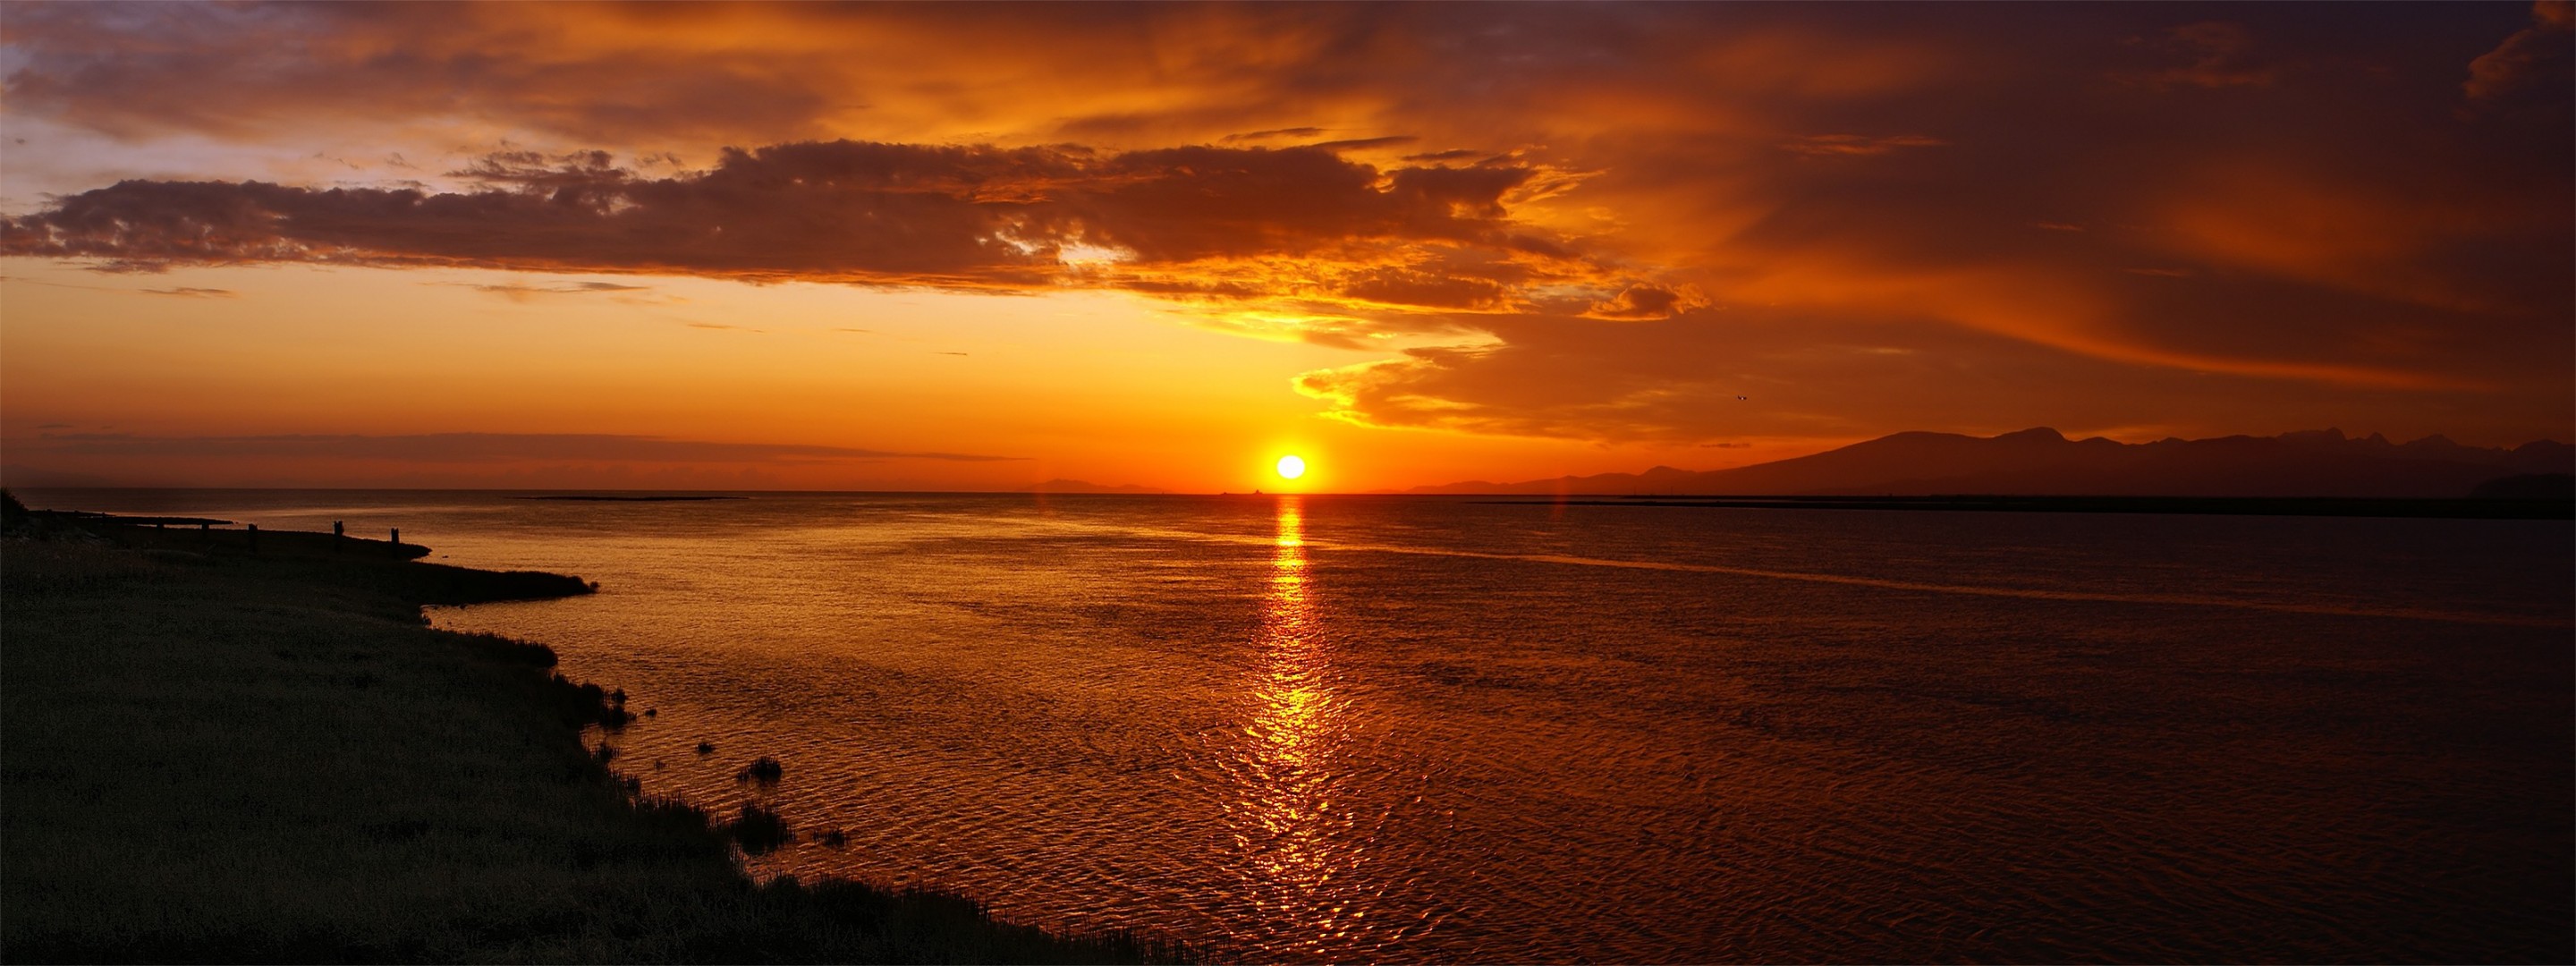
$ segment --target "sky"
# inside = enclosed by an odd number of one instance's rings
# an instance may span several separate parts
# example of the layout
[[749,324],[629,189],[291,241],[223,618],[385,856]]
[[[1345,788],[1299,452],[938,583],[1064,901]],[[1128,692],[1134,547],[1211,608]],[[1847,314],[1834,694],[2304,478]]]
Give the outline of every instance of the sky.
[[[2326,428],[2497,445],[2576,436],[2576,16],[2568,3],[2317,4],[463,5],[4,3],[0,3],[0,471],[10,484],[1014,490],[1057,478],[1195,491],[1391,489],[1456,481],[1747,465],[1912,429],[1988,435],[2035,426],[2132,442]],[[1269,470],[1292,451],[1312,469],[1292,484]]]

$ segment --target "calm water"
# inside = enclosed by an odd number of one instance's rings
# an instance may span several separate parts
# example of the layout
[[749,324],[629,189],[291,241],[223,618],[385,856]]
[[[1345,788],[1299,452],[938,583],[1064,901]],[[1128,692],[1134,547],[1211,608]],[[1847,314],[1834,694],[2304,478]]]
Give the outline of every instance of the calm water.
[[[776,496],[717,503],[543,503],[478,492],[35,492],[34,506],[205,513],[273,527],[401,529],[449,563],[571,572],[602,582],[595,598],[436,611],[439,625],[549,642],[575,677],[624,688],[655,716],[610,739],[645,785],[725,812],[746,798],[771,802],[802,831],[842,830],[846,845],[806,841],[751,863],[761,873],[828,874],[957,890],[1021,921],[1072,928],[1138,927],[1259,960],[2568,960],[2576,883],[2572,529],[2566,523],[1522,506],[1395,498]],[[775,788],[733,778],[760,754],[786,765]]]

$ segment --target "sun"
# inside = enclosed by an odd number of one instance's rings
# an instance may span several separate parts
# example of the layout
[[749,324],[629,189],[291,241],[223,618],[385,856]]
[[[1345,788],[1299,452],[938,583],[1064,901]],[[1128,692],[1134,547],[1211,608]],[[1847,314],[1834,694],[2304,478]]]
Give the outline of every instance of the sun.
[[1276,465],[1276,471],[1281,478],[1293,480],[1299,478],[1306,472],[1306,462],[1298,455],[1287,455],[1280,458]]

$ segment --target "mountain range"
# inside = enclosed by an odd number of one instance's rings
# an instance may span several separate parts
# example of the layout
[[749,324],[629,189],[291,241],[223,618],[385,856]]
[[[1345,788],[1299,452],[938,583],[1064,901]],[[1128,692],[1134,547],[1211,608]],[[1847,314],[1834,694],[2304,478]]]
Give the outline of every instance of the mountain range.
[[[2098,437],[2072,441],[2053,429],[2035,428],[1990,437],[1928,432],[1899,433],[1812,455],[1723,470],[1690,471],[1660,466],[1638,474],[1619,473],[1502,483],[1478,481],[1414,488],[1413,493],[1591,495],[1948,495],[2461,498],[2495,482],[2486,492],[2564,489],[2553,477],[2576,471],[2576,446],[2540,440],[2509,449],[2465,446],[2438,435],[2397,444],[2378,434],[2352,439],[2338,429],[2129,444]],[[2536,476],[2544,479],[2498,483],[2505,478]]]

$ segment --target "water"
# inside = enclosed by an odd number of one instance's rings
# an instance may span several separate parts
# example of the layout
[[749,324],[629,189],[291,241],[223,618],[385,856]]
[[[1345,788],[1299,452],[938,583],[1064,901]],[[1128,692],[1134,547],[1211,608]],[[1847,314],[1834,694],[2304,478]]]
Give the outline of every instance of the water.
[[[709,503],[570,503],[485,493],[37,491],[32,505],[215,515],[280,528],[401,529],[452,564],[572,572],[602,583],[594,598],[436,610],[437,624],[549,642],[573,677],[624,688],[655,715],[608,739],[645,787],[727,812],[746,799],[771,803],[808,837],[750,867],[952,889],[1019,921],[1077,929],[1135,927],[1255,960],[1830,960],[2567,960],[2576,893],[2572,528],[2545,522],[1521,506],[1427,499],[788,495]],[[734,777],[759,754],[786,765],[774,788]]]

